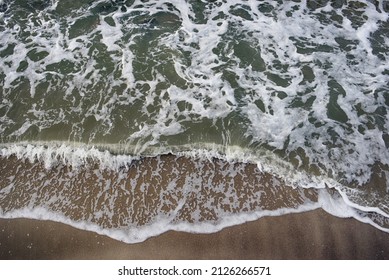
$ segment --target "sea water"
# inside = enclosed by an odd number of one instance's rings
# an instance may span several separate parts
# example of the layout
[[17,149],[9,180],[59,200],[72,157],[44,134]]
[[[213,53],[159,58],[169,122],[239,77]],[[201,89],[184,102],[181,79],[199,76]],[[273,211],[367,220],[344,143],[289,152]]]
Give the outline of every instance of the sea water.
[[266,216],[300,212],[321,208],[335,216],[355,218],[389,233],[389,1],[355,1],[189,0],[153,1],[141,0],[79,1],[57,0],[1,0],[0,8],[0,216],[4,218],[24,217],[57,221],[110,236],[126,242],[138,242],[170,230],[206,233]]

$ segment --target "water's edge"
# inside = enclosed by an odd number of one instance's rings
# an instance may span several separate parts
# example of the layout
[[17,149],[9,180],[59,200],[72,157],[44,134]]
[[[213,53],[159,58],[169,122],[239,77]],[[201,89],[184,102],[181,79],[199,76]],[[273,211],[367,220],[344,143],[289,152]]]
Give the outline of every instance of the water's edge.
[[301,176],[302,180],[298,182],[295,174],[293,186],[277,173],[270,173],[277,169],[246,159],[245,162],[239,161],[238,154],[225,154],[203,150],[144,156],[115,155],[107,151],[101,151],[97,148],[73,147],[62,144],[58,146],[9,145],[1,148],[0,163],[1,172],[0,203],[1,207],[0,214],[1,218],[25,218],[56,221],[81,229],[96,232],[127,243],[137,243],[170,230],[197,233],[209,233],[219,231],[224,228],[265,217],[304,212],[320,208],[337,217],[351,217],[374,226],[382,231],[389,232],[388,223],[388,214],[381,209],[357,204],[349,199],[340,185],[329,179],[315,186],[314,182],[324,178],[316,178],[305,185],[308,179]]

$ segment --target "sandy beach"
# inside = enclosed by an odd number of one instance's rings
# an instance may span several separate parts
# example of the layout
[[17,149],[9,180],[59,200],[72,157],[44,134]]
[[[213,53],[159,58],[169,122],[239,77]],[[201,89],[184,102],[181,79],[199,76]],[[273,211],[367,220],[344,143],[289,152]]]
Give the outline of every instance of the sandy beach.
[[182,259],[186,260],[217,259],[354,259],[389,259],[389,46],[388,1],[359,0],[355,1],[169,1],[66,1],[0,0],[0,259]]
[[276,217],[266,217],[259,220],[228,228],[213,234],[195,234],[179,232],[169,232],[136,244],[128,244],[91,232],[76,229],[63,224],[47,221],[41,221],[25,219],[0,219],[0,259],[7,259],[389,259],[389,234],[380,231],[369,225],[361,223],[353,219],[342,219],[334,217],[321,210],[317,210],[304,213],[292,214]]

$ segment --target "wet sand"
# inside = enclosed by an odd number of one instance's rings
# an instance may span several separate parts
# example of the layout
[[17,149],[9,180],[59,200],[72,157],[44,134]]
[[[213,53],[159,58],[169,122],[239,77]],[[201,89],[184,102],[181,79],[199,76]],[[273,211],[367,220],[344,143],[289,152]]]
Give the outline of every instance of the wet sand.
[[0,219],[0,259],[7,259],[389,259],[389,234],[380,231],[369,225],[361,223],[353,219],[342,219],[334,217],[321,210],[316,210],[310,212],[273,217],[267,217],[241,225],[228,228],[213,234],[196,234],[177,232],[169,232],[136,244],[128,244],[91,232],[81,230],[59,223],[26,219]]
[[[153,158],[145,158],[131,164],[128,169],[113,170],[101,168],[97,165],[88,165],[75,171],[71,166],[58,165],[47,169],[42,162],[23,161],[13,157],[0,159],[0,190],[3,190],[0,200],[1,207],[5,213],[17,209],[31,209],[36,206],[61,213],[73,220],[88,220],[101,227],[112,228],[128,227],[128,217],[132,218],[131,223],[142,225],[150,221],[158,213],[173,213],[178,221],[193,222],[192,212],[200,211],[199,221],[213,221],[225,213],[263,209],[271,211],[284,208],[295,208],[304,203],[317,201],[318,194],[316,189],[302,189],[289,187],[269,174],[260,172],[254,164],[228,163],[219,160],[203,161],[169,155]],[[213,234],[195,234],[172,231],[136,244],[127,244],[95,233],[77,229],[60,223],[27,219],[0,219],[0,259],[7,259],[389,259],[389,234],[352,219],[342,219],[334,217],[320,210],[310,212],[262,218],[257,221],[228,228]],[[186,201],[175,214],[180,201]],[[188,182],[193,182],[188,193]],[[100,217],[96,214],[101,212],[107,214]]]

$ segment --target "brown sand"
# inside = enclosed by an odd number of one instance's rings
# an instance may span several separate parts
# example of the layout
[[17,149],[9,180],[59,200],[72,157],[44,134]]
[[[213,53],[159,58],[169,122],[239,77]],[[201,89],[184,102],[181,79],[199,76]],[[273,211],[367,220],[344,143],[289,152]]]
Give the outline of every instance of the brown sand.
[[141,243],[135,244],[127,244],[90,232],[79,230],[66,225],[53,222],[24,219],[0,220],[0,259],[7,259],[389,259],[389,234],[380,231],[369,225],[361,223],[353,219],[342,219],[334,217],[321,210],[316,210],[310,212],[274,217],[266,217],[254,222],[228,228],[213,234],[194,234],[178,232],[169,232]]
[[[105,208],[107,197],[114,198],[114,211],[103,220],[94,219],[95,224],[111,227],[127,226],[122,218],[134,213],[132,218],[140,224],[154,217],[150,214],[175,210],[180,200],[186,195],[185,203],[178,216],[178,220],[191,221],[189,214],[197,209],[204,210],[203,220],[217,220],[216,211],[213,217],[206,207],[211,200],[217,209],[224,209],[227,213],[237,211],[273,210],[285,207],[290,208],[317,199],[316,190],[292,188],[281,183],[275,185],[272,175],[259,172],[255,165],[238,163],[227,165],[219,160],[201,162],[187,158],[168,155],[155,158],[145,158],[131,165],[129,170],[103,170],[98,166],[91,165],[71,173],[71,167],[59,165],[47,170],[40,162],[31,163],[12,158],[0,158],[0,190],[5,190],[0,198],[3,211],[28,207],[32,202],[40,204],[52,211],[63,213],[74,220],[92,220],[95,212]],[[389,259],[389,235],[375,228],[352,219],[339,219],[319,210],[305,213],[263,218],[257,221],[225,229],[215,234],[194,234],[178,232],[169,232],[137,244],[126,244],[98,234],[77,229],[59,223],[26,219],[0,219],[0,259]],[[199,177],[202,181],[191,187],[192,195],[184,194],[186,179]],[[230,209],[230,200],[225,199],[225,193],[235,193],[235,209]],[[167,187],[173,182],[175,187],[171,190]],[[159,176],[152,175],[155,170],[159,170]],[[164,208],[160,204],[166,202],[170,205]],[[106,183],[110,183],[110,188],[105,188]],[[253,203],[245,206],[246,201]]]

